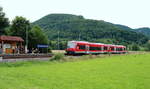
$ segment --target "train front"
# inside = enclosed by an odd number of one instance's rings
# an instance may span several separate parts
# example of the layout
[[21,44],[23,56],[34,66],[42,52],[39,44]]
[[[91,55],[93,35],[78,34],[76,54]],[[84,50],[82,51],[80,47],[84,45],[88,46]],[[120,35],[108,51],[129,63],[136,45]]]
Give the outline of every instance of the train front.
[[67,55],[71,55],[75,54],[76,46],[76,42],[74,41],[69,41],[67,44],[67,49],[65,50]]

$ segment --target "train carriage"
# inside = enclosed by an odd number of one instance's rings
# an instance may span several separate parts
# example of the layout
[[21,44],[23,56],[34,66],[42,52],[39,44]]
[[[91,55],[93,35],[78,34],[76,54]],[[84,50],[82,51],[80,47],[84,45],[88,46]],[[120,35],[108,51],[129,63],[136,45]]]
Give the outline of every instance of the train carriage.
[[88,53],[87,48],[88,48],[87,45],[88,47],[88,42],[82,41],[69,41],[67,45],[67,49],[66,50],[67,54],[84,54]]
[[97,54],[110,53],[114,54],[119,53],[117,54],[122,53],[126,53],[126,47],[122,45],[114,45],[110,44],[96,43],[92,43],[84,41],[69,41],[67,45],[68,45],[66,50],[67,54]]
[[127,51],[126,52],[126,47],[122,45],[117,45],[116,49],[116,53],[126,53]]
[[103,52],[104,44],[100,43],[99,43],[89,43],[89,53],[92,54],[96,54],[105,53]]
[[109,53],[115,54],[116,52],[117,45],[116,47],[116,45],[108,44],[107,43],[108,50],[107,48],[106,52]]

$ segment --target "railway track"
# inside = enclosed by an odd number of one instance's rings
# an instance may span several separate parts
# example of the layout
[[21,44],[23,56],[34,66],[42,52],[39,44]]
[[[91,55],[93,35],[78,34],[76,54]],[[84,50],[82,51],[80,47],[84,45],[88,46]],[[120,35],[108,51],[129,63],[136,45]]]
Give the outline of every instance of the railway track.
[[[0,54],[0,62],[10,62],[21,61],[36,60],[43,60],[41,61],[47,60],[45,61],[50,60],[50,58],[54,55],[51,53],[47,54]],[[68,60],[76,58],[74,59],[80,59],[81,58],[85,59],[85,56],[83,55],[65,55],[65,58],[70,59]],[[87,56],[89,58],[98,57],[96,56],[103,57],[114,55],[121,55],[119,54],[109,54],[111,55],[105,54],[101,54],[99,55],[95,56],[97,55],[91,55]],[[126,53],[126,55],[133,54],[141,54],[148,53],[150,52],[138,51],[130,51]],[[63,52],[62,54],[64,54]]]
[[50,53],[48,54],[1,54],[0,57],[2,57],[2,59],[14,59],[27,58],[41,58],[52,57],[54,55]]

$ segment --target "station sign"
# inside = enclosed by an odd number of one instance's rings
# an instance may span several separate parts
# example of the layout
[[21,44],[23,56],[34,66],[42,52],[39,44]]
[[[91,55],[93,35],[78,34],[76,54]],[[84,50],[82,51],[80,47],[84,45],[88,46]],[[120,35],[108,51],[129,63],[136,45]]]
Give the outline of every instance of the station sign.
[[38,44],[37,47],[40,48],[48,48],[49,46],[48,45],[44,45]]

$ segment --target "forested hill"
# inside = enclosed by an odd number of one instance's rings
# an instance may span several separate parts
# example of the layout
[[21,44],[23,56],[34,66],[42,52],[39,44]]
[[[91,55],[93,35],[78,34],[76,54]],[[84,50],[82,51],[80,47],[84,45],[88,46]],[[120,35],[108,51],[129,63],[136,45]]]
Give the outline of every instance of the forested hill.
[[150,28],[145,27],[143,28],[134,29],[135,32],[143,33],[145,35],[149,37],[150,40]]
[[59,32],[60,40],[80,40],[96,42],[112,43],[117,44],[130,44],[134,43],[139,44],[143,44],[147,42],[148,40],[148,39],[145,35],[138,33],[137,33],[133,31],[125,30],[113,24],[100,20],[94,20],[86,19],[82,16],[79,16],[67,14],[50,14],[34,22],[33,24],[38,25],[42,28],[43,28],[47,35],[50,40],[56,40],[58,36],[58,32]]
[[133,29],[127,26],[124,25],[114,24],[121,29],[125,30],[132,31],[139,33],[141,33],[148,37],[150,40],[150,28],[146,27],[141,28]]

